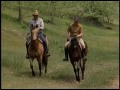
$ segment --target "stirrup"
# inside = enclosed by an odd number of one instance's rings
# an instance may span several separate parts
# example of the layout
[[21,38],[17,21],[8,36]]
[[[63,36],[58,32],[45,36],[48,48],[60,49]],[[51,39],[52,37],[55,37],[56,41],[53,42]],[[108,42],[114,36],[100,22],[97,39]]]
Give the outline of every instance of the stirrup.
[[68,59],[64,58],[63,61],[68,61]]
[[26,55],[26,59],[29,59],[29,57],[27,53]]
[[87,61],[87,59],[84,55],[83,60]]
[[47,53],[47,57],[51,56],[50,55],[50,53]]

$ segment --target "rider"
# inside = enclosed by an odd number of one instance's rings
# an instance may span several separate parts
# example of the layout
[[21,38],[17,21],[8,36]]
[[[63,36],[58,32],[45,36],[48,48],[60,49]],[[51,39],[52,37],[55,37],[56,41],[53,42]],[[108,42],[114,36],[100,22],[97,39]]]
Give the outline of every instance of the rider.
[[42,40],[44,48],[44,49],[47,53],[47,56],[51,56],[50,55],[48,51],[48,46],[46,45],[48,45],[46,41],[46,38],[43,34],[44,24],[43,19],[39,17],[39,14],[37,10],[34,10],[36,11],[32,14],[33,18],[29,23],[28,31],[26,41],[26,47],[27,51],[26,58],[29,59],[28,52],[28,46],[30,41],[30,37],[31,35],[30,34],[32,33],[30,33],[33,28],[33,27],[39,30],[38,37]]
[[74,19],[74,23],[69,26],[67,30],[67,43],[66,41],[64,49],[65,53],[65,59],[64,57],[63,61],[68,61],[68,48],[70,44],[70,41],[72,37],[76,37],[78,42],[79,42],[79,45],[83,47],[82,48],[83,60],[87,60],[85,53],[85,51],[86,47],[84,42],[82,38],[83,34],[83,29],[79,22],[79,17],[77,17]]

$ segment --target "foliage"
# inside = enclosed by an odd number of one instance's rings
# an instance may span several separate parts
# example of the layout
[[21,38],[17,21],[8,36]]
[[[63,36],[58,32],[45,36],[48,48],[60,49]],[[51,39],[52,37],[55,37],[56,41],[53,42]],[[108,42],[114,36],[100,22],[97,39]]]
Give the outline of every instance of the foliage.
[[[86,17],[94,17],[99,19],[97,20],[101,20],[106,21],[106,19],[109,23],[113,21],[115,16],[118,20],[119,16],[119,1],[2,1],[2,9],[8,8],[11,9],[18,10],[19,4],[18,2],[21,2],[21,5],[20,6],[22,10],[21,13],[22,11],[22,16],[21,16],[24,20],[24,17],[29,16],[27,12],[33,13],[32,12],[34,11],[32,10],[38,9],[38,10],[42,16],[51,16],[48,21],[54,22],[54,17],[68,18],[72,18],[72,20],[75,16]],[[19,11],[18,13],[20,13]]]

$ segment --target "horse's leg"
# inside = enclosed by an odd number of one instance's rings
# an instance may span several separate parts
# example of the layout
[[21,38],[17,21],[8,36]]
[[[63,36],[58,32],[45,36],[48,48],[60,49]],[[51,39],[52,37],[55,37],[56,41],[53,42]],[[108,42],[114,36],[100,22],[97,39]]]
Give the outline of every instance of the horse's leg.
[[41,77],[41,62],[39,65],[39,69],[40,73],[39,72],[39,77]]
[[41,77],[41,71],[42,61],[42,57],[41,57],[37,58],[37,59],[39,67],[39,77]]
[[85,67],[86,60],[83,60],[83,65],[81,69],[82,71],[82,81],[84,79],[84,75]]
[[79,83],[78,78],[77,68],[76,64],[77,66],[76,62],[73,62],[73,65],[72,63],[74,71],[76,79],[76,81],[78,81]]
[[47,73],[47,60],[45,60],[45,73]]
[[77,81],[80,82],[79,70],[79,68],[77,68]]
[[[45,55],[43,56],[43,61],[42,62],[45,67],[45,73],[47,73],[47,56]],[[45,53],[46,54],[46,53]]]
[[33,69],[33,59],[28,60],[30,61],[30,67],[32,71],[32,76],[35,76],[35,73]]
[[80,66],[80,61],[78,61],[77,64],[77,81],[80,82],[80,74],[79,73],[80,68],[79,64]]

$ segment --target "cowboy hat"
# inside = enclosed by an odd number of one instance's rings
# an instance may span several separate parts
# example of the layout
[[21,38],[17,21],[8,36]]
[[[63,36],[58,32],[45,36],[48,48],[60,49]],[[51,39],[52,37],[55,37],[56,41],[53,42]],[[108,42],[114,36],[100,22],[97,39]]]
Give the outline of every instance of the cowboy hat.
[[80,18],[78,16],[74,18],[74,21],[80,21]]
[[39,15],[38,11],[36,9],[35,12],[31,15],[35,16],[33,15]]

